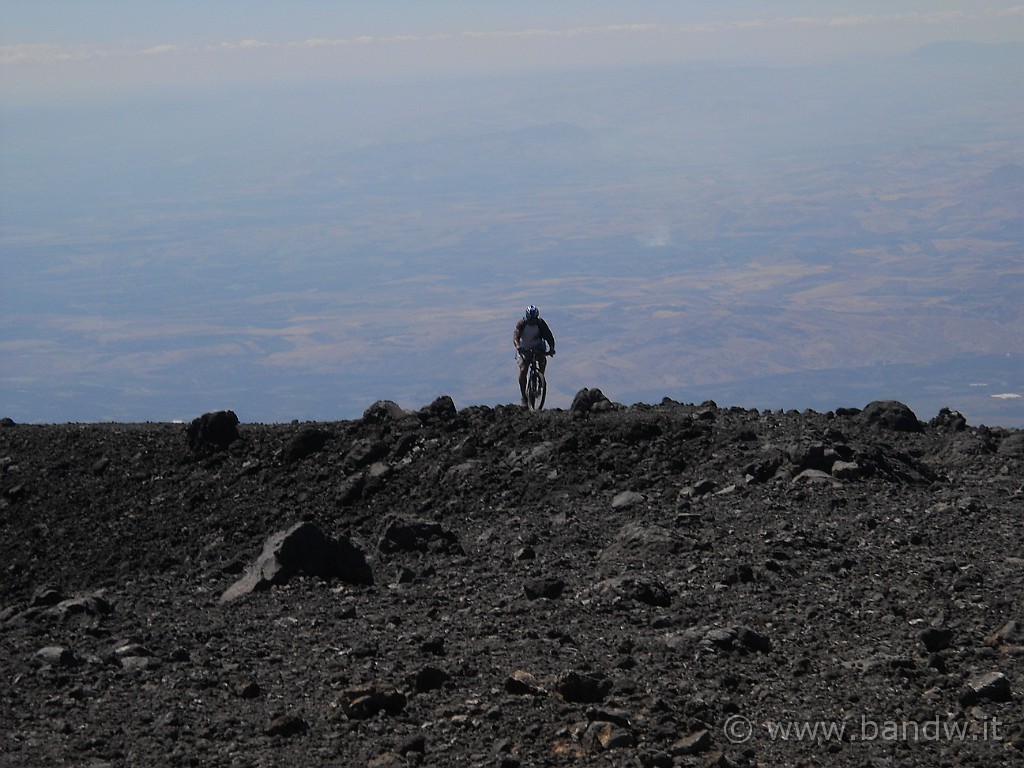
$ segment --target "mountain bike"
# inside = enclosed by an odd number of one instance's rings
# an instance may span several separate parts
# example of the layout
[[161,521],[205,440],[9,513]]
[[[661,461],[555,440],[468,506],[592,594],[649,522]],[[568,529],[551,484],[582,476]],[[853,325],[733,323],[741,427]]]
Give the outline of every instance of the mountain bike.
[[533,351],[525,350],[520,353],[528,366],[525,392],[529,409],[538,411],[543,408],[546,397],[547,385],[544,373],[541,369],[540,360],[549,353],[545,351]]

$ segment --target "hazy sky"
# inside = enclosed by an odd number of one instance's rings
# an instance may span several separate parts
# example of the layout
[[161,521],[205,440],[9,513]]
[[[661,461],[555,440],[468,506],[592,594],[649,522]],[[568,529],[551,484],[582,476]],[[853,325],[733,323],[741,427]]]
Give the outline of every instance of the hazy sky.
[[[581,386],[599,386],[621,402],[667,396],[771,407],[861,406],[875,397],[902,397],[929,410],[961,406],[1005,424],[1024,424],[1024,268],[1020,256],[1024,234],[1024,82],[1020,69],[1024,0],[780,0],[776,2],[555,0],[502,1],[0,0],[0,414],[21,421],[168,420],[230,406],[243,421],[350,418],[380,397],[418,408],[447,393],[460,406],[517,399],[511,330],[526,303],[539,304],[560,338],[549,404],[564,408]],[[895,363],[931,366],[911,380]]]
[[1024,5],[1010,1],[900,0],[780,0],[773,2],[698,0],[660,0],[630,3],[595,0],[493,2],[397,0],[369,2],[238,0],[158,2],[147,0],[6,0],[0,13],[0,97],[15,101],[108,96],[125,87],[186,86],[280,80],[461,73],[720,59],[805,63],[846,56],[903,54],[932,41],[953,40],[994,43],[1020,40],[1024,26]]

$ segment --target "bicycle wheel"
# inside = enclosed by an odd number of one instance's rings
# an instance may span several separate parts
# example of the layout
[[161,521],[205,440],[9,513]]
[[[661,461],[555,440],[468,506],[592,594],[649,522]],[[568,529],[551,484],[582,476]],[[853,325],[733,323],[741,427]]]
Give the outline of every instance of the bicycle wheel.
[[529,373],[527,385],[527,393],[528,405],[531,410],[542,410],[546,397],[546,380],[543,373],[535,366],[531,366]]

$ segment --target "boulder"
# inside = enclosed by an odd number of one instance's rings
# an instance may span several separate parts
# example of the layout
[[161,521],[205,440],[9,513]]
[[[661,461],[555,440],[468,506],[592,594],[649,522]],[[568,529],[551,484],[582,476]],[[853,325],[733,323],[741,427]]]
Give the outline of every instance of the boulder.
[[390,400],[378,400],[365,410],[363,416],[363,422],[376,423],[396,421],[412,417],[413,413],[404,409],[396,403]]
[[448,421],[454,418],[458,414],[453,399],[449,396],[445,395],[436,399],[434,402],[420,410],[419,415],[421,421]]
[[902,402],[892,400],[870,402],[861,413],[859,417],[867,423],[902,432],[921,432],[921,424],[912,410]]
[[283,584],[294,575],[301,574],[317,576],[326,579],[337,579],[354,584],[374,584],[373,573],[363,553],[346,538],[334,539],[327,536],[312,522],[302,522],[285,531],[278,532],[266,540],[261,556],[249,567],[244,576],[223,593],[220,602],[228,602],[251,592],[267,589],[274,585]]
[[957,432],[964,431],[967,426],[966,418],[959,412],[946,408],[942,408],[937,416],[929,421],[929,426],[936,429],[949,432]]
[[1009,680],[1000,672],[989,672],[974,677],[968,681],[960,696],[960,703],[964,706],[973,706],[983,700],[999,702],[1010,702],[1013,698],[1013,692]]
[[571,405],[570,410],[574,415],[584,415],[593,411],[598,411],[607,410],[612,406],[609,400],[600,389],[594,388],[593,389],[585,388],[578,391],[573,400]]
[[226,449],[233,442],[240,439],[238,429],[239,419],[233,411],[227,410],[206,413],[192,421],[186,429],[187,440],[189,448],[195,453],[204,454]]

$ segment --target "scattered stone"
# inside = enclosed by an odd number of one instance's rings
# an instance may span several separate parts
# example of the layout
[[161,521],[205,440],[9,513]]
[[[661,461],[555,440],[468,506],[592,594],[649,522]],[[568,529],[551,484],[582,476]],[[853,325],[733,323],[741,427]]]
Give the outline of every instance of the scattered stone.
[[329,431],[313,427],[307,427],[302,429],[290,439],[284,449],[282,457],[286,462],[294,463],[323,450],[328,441],[335,436]]
[[951,629],[942,627],[929,627],[921,633],[921,639],[927,650],[931,653],[936,653],[946,649],[951,645],[953,637],[953,633]]
[[993,648],[1012,652],[1018,649],[1024,650],[1024,624],[1015,620],[1011,620],[1002,625],[997,630],[986,637],[984,641],[987,646]]
[[704,635],[702,642],[725,651],[758,652],[763,653],[770,652],[772,645],[770,639],[763,633],[748,627],[739,626],[724,628],[713,628]]
[[150,649],[143,644],[129,640],[125,640],[118,643],[114,646],[113,652],[115,656],[120,658],[135,657],[151,657],[154,655]]
[[541,599],[556,599],[562,595],[565,587],[565,582],[557,578],[542,578],[529,580],[524,585],[525,594],[530,600]]
[[59,589],[49,586],[45,586],[38,589],[34,592],[30,601],[30,606],[35,607],[52,607],[57,605],[62,602],[65,598],[64,594]]
[[625,524],[616,534],[612,542],[601,553],[599,561],[621,567],[628,565],[641,569],[663,563],[676,556],[688,546],[686,539],[666,527],[639,522]]
[[582,674],[575,671],[569,671],[561,675],[556,682],[555,690],[566,701],[576,703],[597,703],[603,701],[613,687],[612,681],[605,678],[587,674]]
[[59,620],[65,622],[94,623],[113,612],[113,608],[101,592],[91,593],[62,600],[54,606],[47,611]]
[[136,671],[154,669],[163,665],[160,660],[151,656],[126,656],[117,658],[122,668],[127,671]]
[[713,743],[711,735],[709,731],[705,729],[701,729],[690,734],[674,742],[671,747],[671,754],[675,756],[687,756],[703,754],[711,748]]
[[443,636],[433,636],[427,638],[421,643],[420,647],[423,652],[431,654],[435,656],[443,656],[445,653],[445,641]]
[[302,717],[292,714],[282,714],[271,719],[264,727],[264,733],[269,736],[291,737],[305,733],[308,729],[308,724]]
[[437,667],[427,666],[418,670],[411,678],[411,686],[416,693],[425,693],[443,688],[449,679],[448,673]]
[[382,713],[393,716],[398,714],[405,708],[407,701],[406,696],[399,691],[375,684],[347,690],[341,695],[341,707],[344,715],[353,720],[365,720]]
[[522,670],[516,670],[505,679],[504,688],[508,693],[515,695],[520,695],[541,696],[547,693],[540,685],[536,677],[530,673]]
[[57,667],[72,667],[80,664],[80,660],[74,652],[63,646],[49,646],[39,649],[34,655],[34,659],[41,664]]
[[373,584],[373,573],[362,552],[346,538],[338,539],[329,538],[312,522],[303,522],[268,538],[264,545],[262,554],[249,568],[244,576],[223,593],[220,602],[228,602],[244,595],[284,583],[297,574],[316,576],[329,580],[336,578],[348,583],[368,585]]
[[350,470],[360,469],[371,465],[387,456],[390,451],[388,444],[372,438],[362,438],[354,441],[344,458],[344,462]]
[[235,682],[232,687],[234,694],[240,698],[245,699],[254,699],[259,697],[262,693],[262,689],[255,681],[250,678],[243,678]]
[[430,552],[448,554],[463,554],[463,549],[456,534],[446,529],[436,522],[395,515],[385,521],[378,545],[378,551],[383,554],[392,554],[398,552]]
[[797,474],[793,479],[793,484],[799,484],[803,483],[810,484],[827,484],[836,485],[836,479],[829,473],[821,470],[813,469],[806,469]]
[[990,672],[975,677],[969,680],[966,687],[960,696],[960,701],[963,706],[971,706],[985,699],[997,702],[1007,702],[1012,700],[1013,696],[1012,689],[1009,681],[1003,673],[997,672]]
[[416,753],[422,756],[426,751],[426,737],[422,734],[416,734],[404,740],[399,746],[397,750],[398,754],[405,756],[411,753]]
[[836,461],[831,468],[831,475],[837,479],[847,481],[857,479],[861,474],[861,469],[859,464],[854,461]]
[[370,759],[366,763],[366,768],[408,768],[409,763],[406,756],[401,755],[394,752],[385,752]]
[[646,501],[646,497],[642,494],[631,491],[623,491],[616,495],[612,501],[611,506],[614,509],[626,509],[640,505]]
[[634,746],[636,740],[632,732],[616,723],[596,721],[587,723],[578,737],[583,748],[588,751],[606,751]]
[[671,605],[672,596],[666,587],[653,579],[639,577],[628,574],[599,582],[593,589],[594,594],[598,595],[614,603],[622,600],[639,602],[654,607],[667,607]]

